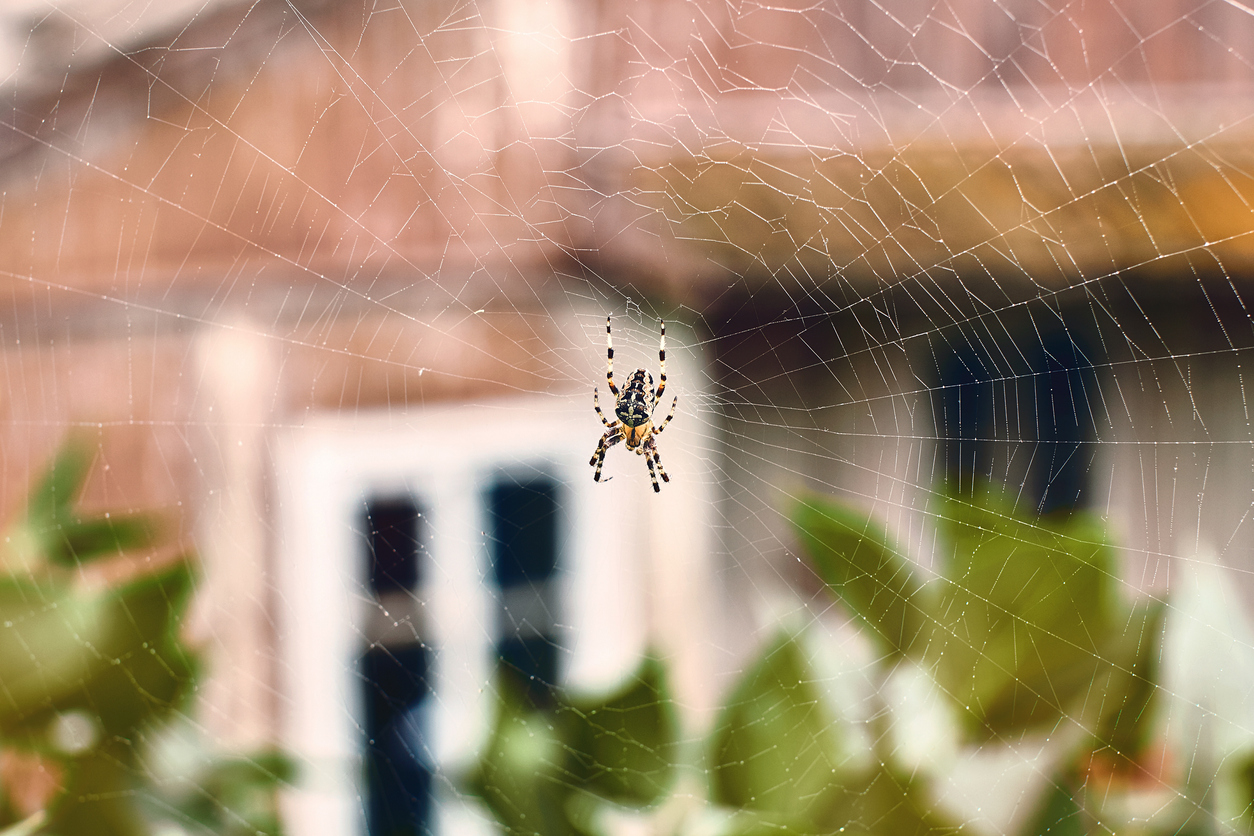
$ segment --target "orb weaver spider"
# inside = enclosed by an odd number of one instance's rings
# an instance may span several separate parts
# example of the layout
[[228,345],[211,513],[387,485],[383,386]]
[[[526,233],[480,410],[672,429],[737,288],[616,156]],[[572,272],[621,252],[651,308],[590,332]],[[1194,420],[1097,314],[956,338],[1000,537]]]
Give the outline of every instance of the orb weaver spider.
[[613,367],[614,352],[611,333],[610,316],[606,316],[607,380],[610,391],[616,398],[614,411],[617,419],[614,423],[607,420],[600,407],[598,389],[594,387],[594,409],[607,429],[601,438],[589,464],[595,466],[594,481],[600,481],[605,455],[609,448],[621,441],[625,442],[627,449],[645,457],[654,491],[659,493],[658,472],[666,483],[671,481],[662,464],[655,440],[674,417],[677,404],[677,395],[666,418],[655,427],[652,422],[652,415],[666,387],[665,350],[665,322],[661,321],[661,333],[659,353],[660,375],[658,386],[654,390],[652,375],[644,368],[637,369],[621,392],[614,382]]

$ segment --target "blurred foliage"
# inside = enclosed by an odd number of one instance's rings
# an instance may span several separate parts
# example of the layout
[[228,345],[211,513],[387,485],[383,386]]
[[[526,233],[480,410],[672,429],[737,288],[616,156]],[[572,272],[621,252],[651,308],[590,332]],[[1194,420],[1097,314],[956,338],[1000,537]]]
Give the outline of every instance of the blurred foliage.
[[[510,836],[608,836],[619,833],[743,836],[840,833],[879,836],[969,833],[975,825],[939,799],[961,752],[989,755],[1032,739],[1054,747],[1014,819],[1019,836],[1164,836],[1169,833],[1247,832],[1254,821],[1254,757],[1228,766],[1233,790],[1246,813],[1220,822],[1208,798],[1229,785],[1199,760],[1189,769],[1171,769],[1164,754],[1161,667],[1169,608],[1164,601],[1123,595],[1113,548],[1099,522],[1082,513],[1027,519],[989,493],[961,499],[944,495],[935,510],[940,575],[929,576],[867,515],[824,497],[808,495],[794,509],[795,528],[813,567],[874,650],[861,702],[838,698],[832,667],[821,660],[821,638],[787,630],[761,650],[729,692],[708,738],[680,739],[663,664],[652,658],[616,692],[591,703],[558,691],[538,704],[503,679],[496,726],[469,783]],[[906,755],[919,703],[893,703],[905,672],[935,697],[936,740],[952,740],[953,754]],[[999,781],[984,780],[994,808]]]
[[711,799],[717,806],[738,809],[739,827],[753,832],[897,834],[905,836],[958,833],[957,826],[932,809],[926,782],[893,765],[891,759],[855,758],[841,739],[841,726],[798,637],[787,633],[765,651],[732,692],[715,729],[705,765],[711,777]]
[[[1158,704],[1164,697],[1160,668],[1166,632],[1167,602],[1147,597],[1130,599],[1122,594],[1115,553],[1100,522],[1084,512],[1027,518],[991,488],[962,498],[942,496],[935,511],[941,577],[927,580],[908,555],[864,514],[821,496],[809,496],[797,504],[793,520],[812,565],[837,599],[866,627],[865,634],[877,647],[886,678],[902,660],[925,671],[947,703],[961,741],[971,747],[1009,746],[1029,736],[1067,740],[1054,774],[1045,776],[1035,811],[1022,824],[1022,836],[1068,836],[1245,832],[1220,827],[1209,798],[1224,779],[1196,755],[1189,769],[1168,770]],[[1129,813],[1140,803],[1157,807],[1144,815]]]
[[596,804],[647,806],[661,799],[673,785],[678,733],[662,665],[650,658],[622,688],[597,700],[557,693],[537,706],[527,695],[528,690],[505,674],[500,677],[498,718],[490,740],[467,784],[484,800],[508,834],[575,834],[596,829],[583,820],[596,814]]
[[[620,689],[594,701],[557,692],[550,704],[534,705],[503,676],[496,726],[465,786],[484,801],[509,836],[599,836],[619,832],[625,820],[651,834],[714,826],[726,834],[830,833],[915,835],[958,833],[959,827],[932,809],[925,781],[886,762],[850,758],[841,743],[838,717],[814,684],[816,676],[796,635],[784,635],[766,651],[735,687],[710,738],[700,742],[695,762],[684,754],[662,663],[650,657]],[[682,778],[693,769],[710,777],[704,793]]]
[[[794,517],[798,532],[817,572],[840,601],[863,622],[888,662],[902,655],[926,668],[962,714],[966,736],[975,743],[1056,727],[1064,718],[1084,717],[1105,744],[1121,756],[1134,757],[1144,741],[1143,719],[1153,693],[1151,663],[1156,656],[1165,608],[1161,602],[1146,600],[1127,604],[1119,597],[1115,555],[1100,525],[1085,513],[1027,521],[988,491],[975,501],[943,497],[937,513],[943,576],[927,585],[911,560],[862,514],[815,496],[800,502]],[[1104,700],[1086,700],[1096,683]]]
[[786,636],[765,652],[731,695],[714,735],[711,771],[713,800],[720,804],[805,820],[817,818],[832,802],[829,791],[840,771],[841,750],[837,719],[814,684],[802,650],[795,637]]
[[0,565],[0,824],[2,836],[29,834],[144,836],[155,833],[278,834],[274,788],[291,777],[291,767],[284,757],[268,753],[247,760],[217,759],[201,751],[183,759],[195,763],[192,789],[155,769],[151,752],[174,722],[181,718],[193,694],[200,665],[197,653],[180,636],[180,625],[196,583],[189,555],[128,566],[123,581],[109,585],[85,568],[160,548],[169,537],[157,516],[146,514],[82,516],[74,505],[93,463],[90,449],[70,442],[60,451],[43,479],[30,494],[25,515],[6,528]]

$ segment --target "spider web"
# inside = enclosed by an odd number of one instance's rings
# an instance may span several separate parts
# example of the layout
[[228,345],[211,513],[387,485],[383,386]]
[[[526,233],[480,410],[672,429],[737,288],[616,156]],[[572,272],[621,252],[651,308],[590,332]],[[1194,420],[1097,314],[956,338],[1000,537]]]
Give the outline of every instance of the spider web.
[[[1254,11],[1237,0],[1012,0],[636,3],[264,0],[26,2],[0,11],[0,247],[4,501],[15,521],[37,504],[27,493],[67,437],[93,452],[83,507],[114,513],[167,509],[174,541],[200,555],[198,593],[179,633],[205,657],[205,676],[165,722],[200,748],[245,759],[274,746],[298,766],[280,790],[283,825],[292,833],[701,832],[806,828],[791,816],[838,787],[820,829],[886,833],[1247,833],[1254,827],[1253,439],[1244,367],[1253,344]],[[597,484],[586,462],[601,432],[590,390],[609,414],[602,323],[612,316],[618,386],[639,366],[657,377],[659,319],[667,321],[667,393],[678,413],[656,444],[670,478],[655,497],[644,461],[619,444]],[[602,775],[569,766],[589,754],[566,732],[604,708],[648,721],[590,735],[640,739]],[[515,781],[503,753],[514,720],[564,764],[539,790]],[[8,814],[30,814],[55,797],[56,779],[24,794],[35,760],[0,760]],[[79,580],[103,585],[170,557],[151,548]],[[171,807],[122,832],[209,832]],[[189,748],[170,745],[143,760],[147,778],[169,783]],[[86,716],[60,711],[50,747],[77,757],[83,745],[57,744]],[[233,810],[204,776],[185,780],[189,793]],[[557,823],[517,818],[556,792]],[[535,733],[521,705],[550,725]]]

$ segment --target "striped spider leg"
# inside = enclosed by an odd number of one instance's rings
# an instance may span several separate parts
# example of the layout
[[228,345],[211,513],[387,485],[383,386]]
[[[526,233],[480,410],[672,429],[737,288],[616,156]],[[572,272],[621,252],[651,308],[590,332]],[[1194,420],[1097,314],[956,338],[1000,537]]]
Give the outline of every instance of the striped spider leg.
[[619,395],[619,390],[615,384],[613,377],[613,367],[614,351],[612,343],[611,328],[610,322],[611,316],[607,315],[606,325],[607,333],[606,346],[607,344],[607,380],[610,392],[616,397]]
[[605,455],[608,449],[623,439],[620,428],[616,428],[606,432],[600,440],[592,458],[589,462],[590,466],[595,465],[594,481],[600,481]]
[[651,475],[655,492],[660,492],[660,487],[653,473],[655,464],[658,473],[661,475],[663,481],[669,482],[670,478],[663,465],[654,440],[651,436],[642,446]]
[[618,422],[611,422],[607,420],[599,405],[599,392],[594,387],[594,409],[607,429],[599,441],[593,456],[588,464],[595,467],[594,480],[599,482],[606,452],[611,447],[623,439],[622,429]]
[[677,395],[673,399],[672,406],[664,420],[660,424],[653,428],[651,435],[660,435],[675,415],[677,406]]
[[654,403],[659,402],[665,389],[667,380],[666,373],[666,358],[665,343],[666,325],[664,320],[660,320],[660,327],[659,368],[659,383],[654,393]]

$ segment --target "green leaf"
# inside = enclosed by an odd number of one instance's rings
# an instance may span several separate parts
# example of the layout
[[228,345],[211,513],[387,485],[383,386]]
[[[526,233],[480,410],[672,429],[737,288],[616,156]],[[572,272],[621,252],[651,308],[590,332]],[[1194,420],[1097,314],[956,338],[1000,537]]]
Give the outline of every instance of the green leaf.
[[573,700],[557,710],[569,756],[567,764],[571,779],[581,787],[621,804],[651,804],[663,796],[671,785],[675,769],[677,726],[661,663],[649,657],[634,676],[617,692],[601,700]]
[[977,739],[1013,735],[1054,725],[1089,688],[1107,663],[1107,641],[1114,628],[1112,582],[1115,561],[1100,526],[1081,514],[1066,520],[1026,521],[1015,516],[1013,509],[985,496],[980,505],[951,499],[943,506],[941,533],[949,553],[938,613],[938,624],[924,661],[963,710],[967,731]]
[[59,450],[52,463],[28,496],[27,512],[24,518],[7,528],[4,543],[3,570],[12,575],[22,575],[38,572],[43,569],[53,553],[62,551],[66,532],[73,522],[72,506],[81,490],[91,465],[92,457],[90,451],[83,445],[71,442],[66,444]]
[[177,626],[192,591],[193,574],[186,560],[116,589],[76,592],[67,583],[35,582],[13,578],[0,579],[0,708],[0,726],[11,732],[41,730],[55,712],[81,707],[98,715],[107,733],[126,734],[152,715],[174,704],[190,684],[193,674],[191,658],[178,641]]
[[194,589],[194,571],[185,560],[157,574],[146,576],[119,589],[112,601],[116,618],[113,631],[101,647],[107,649],[109,663],[84,685],[81,695],[82,707],[96,709],[106,733],[126,736],[181,704],[187,695],[198,674],[196,657],[179,639],[179,626]]
[[82,443],[72,440],[62,446],[37,486],[31,492],[28,503],[28,519],[55,521],[68,514],[79,494],[90,470],[94,456],[92,450]]
[[67,782],[64,791],[52,805],[47,830],[56,834],[92,834],[96,836],[148,836],[150,829],[140,805],[145,777],[134,742],[122,739],[113,739],[69,762]]
[[1022,836],[1088,836],[1089,830],[1086,825],[1083,811],[1076,800],[1073,787],[1065,778],[1053,781],[1042,799],[1039,807],[1022,832]]
[[229,758],[215,761],[194,775],[194,790],[175,796],[165,792],[154,807],[152,818],[173,818],[185,825],[193,821],[202,826],[203,832],[226,836],[274,836],[281,831],[275,791],[279,786],[293,781],[296,770],[291,759],[277,752],[263,752],[247,758]]
[[507,685],[501,685],[497,722],[474,773],[467,779],[469,789],[483,799],[505,832],[513,836],[573,836],[574,832],[566,816],[565,801],[572,788],[564,769],[566,751],[551,713],[533,710],[525,696]]
[[1237,760],[1237,764],[1233,770],[1233,790],[1242,811],[1240,817],[1248,828],[1254,825],[1254,752],[1246,752],[1241,754]]
[[93,451],[81,443],[69,442],[63,446],[31,494],[25,519],[9,531],[10,570],[20,567],[34,568],[42,561],[65,567],[78,566],[99,558],[152,547],[163,539],[164,532],[156,517],[150,514],[110,514],[82,519],[73,508],[92,466]]
[[150,513],[129,515],[113,515],[88,519],[68,518],[58,523],[55,533],[48,531],[44,536],[49,560],[57,565],[71,567],[82,565],[98,558],[115,556],[129,551],[151,548],[162,540],[161,527]]
[[49,709],[81,688],[83,683],[106,663],[98,646],[100,637],[109,634],[115,615],[106,592],[76,594],[64,586],[14,577],[0,577],[0,725],[6,726],[33,713]]
[[1122,630],[1113,635],[1108,652],[1108,682],[1101,692],[1103,696],[1098,724],[1094,734],[1096,741],[1095,749],[1116,759],[1116,763],[1132,766],[1144,752],[1151,740],[1152,705],[1158,692],[1159,661],[1167,606],[1164,601],[1138,601],[1129,611]]
[[[808,836],[818,836],[818,832],[813,826],[801,827],[796,820],[786,816],[741,808],[734,811],[729,811],[726,820],[716,832],[721,836]],[[867,832],[851,827],[846,827],[843,831],[834,827],[832,836],[868,836]]]
[[932,624],[930,595],[911,562],[892,545],[885,529],[866,515],[814,495],[803,499],[794,509],[793,520],[804,547],[820,577],[840,600],[869,628],[872,636],[887,654],[896,655],[916,653],[924,646]]
[[869,836],[948,836],[961,833],[963,829],[938,811],[935,803],[927,795],[922,781],[899,772],[889,766],[882,765],[845,780],[828,796],[829,805],[819,819],[819,832],[865,834]]
[[839,779],[840,751],[837,722],[815,683],[815,677],[795,636],[785,636],[770,646],[737,686],[723,710],[712,740],[712,799],[716,804],[781,815],[805,823],[826,804],[826,797]]

